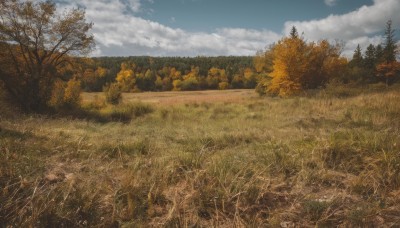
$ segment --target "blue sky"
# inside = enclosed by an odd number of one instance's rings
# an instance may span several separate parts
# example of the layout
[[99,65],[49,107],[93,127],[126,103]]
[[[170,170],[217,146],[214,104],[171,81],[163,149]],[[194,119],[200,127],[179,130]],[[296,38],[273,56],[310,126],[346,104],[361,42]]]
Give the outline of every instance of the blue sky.
[[351,0],[331,1],[333,5],[328,5],[322,0],[156,0],[152,1],[143,1],[142,6],[144,10],[138,15],[144,18],[155,21],[174,28],[180,28],[189,31],[206,31],[211,32],[217,28],[230,27],[235,27],[257,29],[268,29],[277,32],[281,32],[284,23],[289,20],[307,20],[323,18],[331,14],[344,14],[355,10],[364,5],[372,5],[373,0]]
[[94,23],[93,33],[97,43],[97,48],[93,56],[121,56],[140,55],[163,56],[187,56],[254,55],[257,50],[261,50],[286,35],[293,25],[297,27],[300,33],[304,32],[304,37],[310,41],[317,41],[322,39],[339,40],[345,44],[343,54],[348,57],[359,43],[363,49],[370,43],[377,44],[382,42],[382,33],[388,19],[392,19],[395,28],[400,28],[400,0],[95,0],[57,0],[60,8],[78,7],[85,8],[87,19]]

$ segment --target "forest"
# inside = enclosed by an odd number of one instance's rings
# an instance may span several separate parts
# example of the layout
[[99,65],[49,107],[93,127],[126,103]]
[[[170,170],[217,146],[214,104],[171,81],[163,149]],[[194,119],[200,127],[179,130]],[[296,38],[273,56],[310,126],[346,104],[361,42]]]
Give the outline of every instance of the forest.
[[333,83],[361,85],[382,82],[389,86],[399,81],[399,63],[396,58],[398,51],[397,41],[391,19],[386,24],[383,44],[369,45],[363,53],[359,45],[350,60],[342,56],[343,45],[339,42],[333,43],[327,40],[312,42],[308,41],[293,27],[290,33],[264,50],[258,51],[255,56],[201,57],[152,57],[148,56],[134,57],[82,57],[94,49],[94,37],[88,33],[94,24],[85,22],[84,10],[75,9],[57,22],[46,18],[55,17],[56,7],[53,3],[22,3],[5,1],[2,8],[0,63],[1,67],[0,76],[3,88],[14,102],[27,111],[36,111],[75,107],[79,106],[81,91],[90,92],[105,92],[108,101],[115,104],[123,92],[168,91],[220,90],[235,89],[255,89],[261,95],[278,96],[282,97],[293,96],[315,89],[325,88],[328,83]]

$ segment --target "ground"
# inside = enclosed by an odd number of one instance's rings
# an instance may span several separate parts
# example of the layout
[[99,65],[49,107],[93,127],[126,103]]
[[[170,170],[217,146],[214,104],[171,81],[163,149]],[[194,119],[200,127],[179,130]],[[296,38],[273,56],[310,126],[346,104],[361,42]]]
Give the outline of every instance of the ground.
[[[232,102],[235,103],[242,102],[245,100],[256,99],[258,96],[254,90],[244,89],[239,89],[237,90],[220,90],[198,91],[183,91],[161,92],[128,93],[123,93],[123,99],[125,103],[142,102],[166,106],[183,104],[200,103]],[[101,97],[104,95],[101,93],[83,93],[83,102],[93,102],[96,97]]]
[[[7,108],[0,116],[0,223],[18,226],[128,226],[183,227],[187,226],[210,227],[251,227],[270,226],[274,227],[341,226],[400,226],[400,91],[396,87],[387,91],[384,87],[371,92],[367,90],[354,93],[344,89],[334,95],[328,90],[322,90],[306,96],[290,98],[259,97],[250,90],[124,94],[123,105],[114,108],[129,107],[133,110],[146,110],[135,113],[130,121],[99,122],[95,120],[69,117],[50,117],[41,115],[15,114]],[[83,94],[84,107],[101,101],[103,94]]]

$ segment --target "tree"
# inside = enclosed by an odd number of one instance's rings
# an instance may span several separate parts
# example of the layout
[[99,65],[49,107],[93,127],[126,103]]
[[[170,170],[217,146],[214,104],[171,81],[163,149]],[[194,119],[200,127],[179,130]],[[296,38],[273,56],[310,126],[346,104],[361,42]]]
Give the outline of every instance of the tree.
[[383,48],[381,44],[378,44],[375,49],[375,54],[376,64],[383,62]]
[[57,12],[56,6],[52,1],[36,2],[17,0],[1,0],[0,5],[0,66],[3,70],[0,73],[0,79],[9,93],[21,106],[27,110],[31,110],[38,111],[47,106],[55,82],[57,78],[66,79],[61,77],[60,72],[62,68],[71,64],[70,56],[74,56],[85,55],[91,51],[94,46],[94,38],[89,32],[92,27],[92,23],[86,23],[84,10],[78,9],[67,10],[63,13]]
[[385,80],[386,86],[388,86],[394,82],[397,78],[400,72],[400,63],[395,61],[391,61],[393,62],[386,63],[382,63],[377,66],[378,77],[384,78]]
[[366,71],[364,67],[364,60],[363,58],[361,49],[359,43],[354,51],[352,60],[349,62],[348,69],[348,74],[345,82],[348,80],[359,82],[362,82],[366,74]]
[[376,64],[376,55],[375,57],[376,50],[374,45],[372,44],[370,44],[367,48],[365,52],[364,63],[365,68],[370,69],[374,69]]
[[307,50],[307,45],[305,41],[301,38],[293,36],[284,38],[278,42],[275,46],[273,50],[274,56],[273,66],[273,70],[271,74],[272,78],[271,84],[268,87],[268,92],[272,94],[282,96],[286,96],[294,94],[299,92],[302,90],[301,79],[305,74],[307,70],[308,65]]
[[303,38],[298,36],[295,27],[289,36],[282,39],[266,53],[272,53],[273,65],[273,70],[269,75],[272,79],[268,81],[265,77],[258,80],[257,92],[261,94],[265,93],[262,88],[266,88],[266,92],[273,95],[286,96],[297,94],[306,89],[313,89],[324,86],[330,78],[333,78],[347,64],[346,60],[340,57],[341,45],[331,45],[327,40],[323,40],[317,43],[307,43]]
[[367,48],[364,55],[363,66],[365,70],[365,73],[364,80],[370,83],[376,81],[376,67],[377,63],[376,54],[376,49],[374,45],[372,44],[370,44]]
[[359,44],[358,44],[355,50],[353,55],[353,59],[351,60],[350,65],[358,67],[362,67],[363,63],[363,58],[361,49]]
[[129,92],[134,91],[136,85],[136,81],[135,72],[136,66],[134,63],[130,62],[123,62],[121,65],[121,69],[119,73],[117,74],[116,79],[117,82],[122,92]]
[[290,34],[290,38],[294,39],[299,38],[299,36],[297,30],[295,26],[292,26],[292,28]]
[[385,42],[383,52],[383,58],[386,63],[388,63],[396,61],[397,47],[395,39],[395,31],[396,30],[392,29],[392,22],[393,21],[389,20],[386,25],[385,36]]
[[378,65],[377,68],[377,76],[383,78],[384,78],[385,82],[386,82],[386,86],[388,86],[396,80],[399,74],[400,68],[400,64],[396,61],[397,47],[395,37],[395,32],[392,28],[392,22],[393,21],[389,20],[386,25],[385,36],[385,41],[384,45],[382,58],[383,62]]

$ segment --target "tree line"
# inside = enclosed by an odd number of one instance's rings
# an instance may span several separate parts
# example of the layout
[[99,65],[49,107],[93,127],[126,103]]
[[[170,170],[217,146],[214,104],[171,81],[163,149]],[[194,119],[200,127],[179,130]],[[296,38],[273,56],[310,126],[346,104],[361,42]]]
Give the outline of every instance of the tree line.
[[[169,91],[173,90],[177,91],[192,90],[218,89],[239,88],[255,88],[258,78],[253,65],[253,57],[249,56],[231,56],[209,57],[160,57],[138,56],[136,57],[104,57],[87,60],[82,85],[84,90],[90,92],[98,92],[113,83],[117,84],[123,92],[160,91]],[[104,72],[104,74],[99,74],[99,70]]]
[[316,89],[325,87],[328,83],[333,81],[345,84],[353,83],[352,85],[383,82],[388,86],[394,83],[400,81],[400,64],[396,58],[399,52],[399,48],[396,43],[395,32],[392,26],[392,22],[390,19],[386,25],[384,40],[383,44],[373,45],[371,43],[363,54],[359,45],[358,45],[351,60],[341,56],[341,52],[344,46],[339,43],[332,44],[327,40],[322,40],[318,42],[307,42],[303,37],[298,34],[297,29],[293,27],[289,36],[283,38],[276,43],[272,45],[265,51],[258,52],[255,58],[254,64],[258,72],[264,72],[265,76],[260,79],[256,89],[259,94],[268,94],[276,96],[288,96],[298,94],[309,89]]

